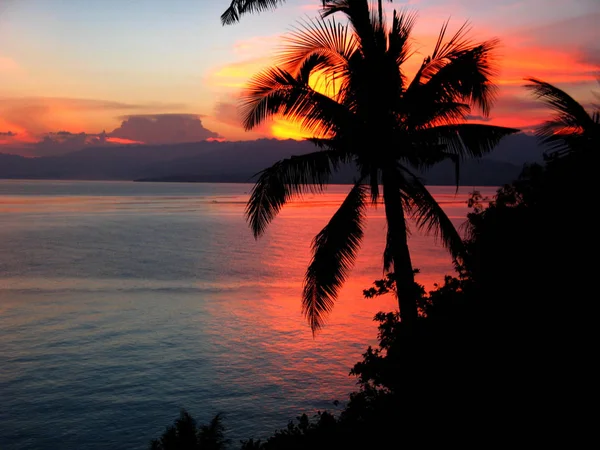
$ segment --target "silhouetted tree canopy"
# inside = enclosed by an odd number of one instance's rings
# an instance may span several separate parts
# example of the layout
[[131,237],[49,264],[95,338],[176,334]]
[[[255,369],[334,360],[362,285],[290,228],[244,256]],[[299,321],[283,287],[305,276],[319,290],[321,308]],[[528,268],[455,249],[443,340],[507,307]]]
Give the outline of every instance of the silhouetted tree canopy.
[[500,189],[484,208],[483,199],[475,199],[475,209],[468,217],[468,270],[481,295],[488,304],[490,314],[513,315],[516,308],[520,315],[527,318],[560,314],[563,319],[573,319],[577,312],[572,300],[586,294],[585,280],[592,276],[594,265],[589,263],[589,245],[595,238],[598,223],[593,219],[598,189],[596,181],[600,151],[600,111],[598,107],[591,113],[560,89],[538,80],[531,79],[528,88],[554,110],[554,116],[538,128],[537,133],[541,141],[549,146],[545,164],[526,166],[518,179]]
[[229,440],[225,438],[225,429],[222,421],[222,417],[219,413],[214,417],[208,425],[202,425],[198,427],[196,422],[190,414],[186,411],[182,410],[178,419],[176,419],[174,425],[168,427],[160,438],[152,440],[150,446],[150,450],[223,450],[227,447]]

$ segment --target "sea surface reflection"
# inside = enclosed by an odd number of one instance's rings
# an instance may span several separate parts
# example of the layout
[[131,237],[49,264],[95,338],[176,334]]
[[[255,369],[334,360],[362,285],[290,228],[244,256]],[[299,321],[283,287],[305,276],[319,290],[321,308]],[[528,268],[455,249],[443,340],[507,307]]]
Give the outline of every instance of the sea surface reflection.
[[[366,301],[360,294],[375,279],[381,277],[385,227],[382,208],[370,209],[368,227],[358,262],[324,330],[314,338],[300,312],[300,292],[313,236],[326,224],[350,186],[332,186],[325,195],[307,197],[286,207],[261,240],[255,242],[242,216],[251,185],[90,182],[0,181],[0,448],[5,450],[33,448],[142,449],[174,419],[183,406],[202,422],[223,411],[232,440],[268,434],[302,412],[334,408],[333,400],[344,400],[356,381],[347,374],[377,333],[372,318],[377,311],[395,309],[393,297]],[[434,240],[413,230],[410,242],[415,266],[422,270],[419,281],[429,287],[452,271],[450,258]],[[466,220],[468,188],[455,193],[455,187],[432,187],[432,192],[457,226]],[[495,189],[485,188],[481,191],[491,195]]]

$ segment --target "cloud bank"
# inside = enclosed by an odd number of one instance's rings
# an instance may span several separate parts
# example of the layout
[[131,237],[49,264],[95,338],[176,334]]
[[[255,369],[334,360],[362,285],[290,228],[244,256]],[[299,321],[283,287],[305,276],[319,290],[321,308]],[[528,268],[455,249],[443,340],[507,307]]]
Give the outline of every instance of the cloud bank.
[[155,114],[151,115],[134,115],[124,116],[122,124],[108,135],[111,137],[141,142],[154,145],[195,142],[213,139],[221,139],[222,137],[217,133],[205,128],[199,115],[189,114]]
[[123,116],[120,126],[110,132],[92,133],[73,133],[68,131],[48,132],[40,134],[34,139],[28,142],[18,141],[19,134],[12,131],[6,131],[0,132],[0,153],[11,153],[26,156],[48,156],[64,154],[91,147],[102,147],[118,145],[140,144],[155,145],[190,143],[211,140],[218,140],[222,139],[221,135],[204,127],[200,115],[190,114],[143,114]]

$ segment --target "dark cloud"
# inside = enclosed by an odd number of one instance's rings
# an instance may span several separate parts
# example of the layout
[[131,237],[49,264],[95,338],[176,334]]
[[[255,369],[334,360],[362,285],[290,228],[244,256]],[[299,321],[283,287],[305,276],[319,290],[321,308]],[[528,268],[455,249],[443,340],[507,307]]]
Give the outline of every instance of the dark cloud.
[[493,120],[489,117],[485,117],[480,115],[469,115],[465,118],[468,120],[473,121],[480,121],[487,122]]
[[11,131],[6,131],[8,132],[0,132],[0,137],[13,137],[17,136],[17,134]]
[[87,147],[96,146],[110,145],[105,133],[96,134],[78,133],[72,133],[65,131],[58,131],[60,132],[49,133],[43,136],[41,140],[31,146],[32,153],[36,155],[44,155],[44,156],[64,154],[80,150]]
[[239,126],[242,124],[242,120],[240,112],[237,104],[232,102],[217,102],[214,108],[214,118],[219,121],[225,124],[235,126]]
[[538,111],[547,109],[544,103],[534,98],[525,98],[517,96],[508,95],[499,98],[494,105],[493,111],[513,112],[518,111],[522,112],[525,111]]
[[109,136],[117,138],[143,142],[147,144],[167,144],[193,142],[203,141],[209,139],[218,139],[222,137],[219,134],[205,128],[201,120],[201,116],[193,114],[155,114],[151,115],[132,115],[124,117],[121,125],[110,133]]
[[[4,146],[0,146],[0,153],[11,153],[30,157],[33,156],[56,156],[65,154],[95,146],[102,147],[114,145],[122,145],[122,142],[115,142],[105,133],[94,134],[82,133],[73,133],[65,131],[59,131],[45,134],[40,136],[38,141],[33,143],[22,143],[15,147],[10,144]],[[13,137],[18,135],[13,132]]]
[[592,44],[596,45],[600,34],[600,29],[596,26],[600,20],[600,12],[593,12],[587,14],[579,15],[555,21],[541,25],[530,27],[523,29],[524,34],[538,41],[542,44],[556,46],[571,49],[576,46]]
[[600,45],[594,46],[590,45],[582,48],[581,53],[583,61],[591,65],[597,66],[598,68],[596,75],[600,76]]
[[216,103],[213,110],[212,119],[216,120],[222,124],[228,126],[232,132],[229,136],[233,135],[234,133],[241,137],[242,140],[263,138],[272,136],[270,122],[268,121],[264,122],[250,131],[245,131],[240,135],[240,129],[243,124],[243,119],[239,105],[239,99],[233,98],[222,101]]
[[[597,26],[600,21],[600,9],[594,11],[586,14],[568,18],[543,25],[523,30],[528,39],[533,39],[543,46],[555,49],[561,49],[574,55],[578,61],[592,65],[600,66],[600,27]],[[598,0],[592,0],[594,3]]]

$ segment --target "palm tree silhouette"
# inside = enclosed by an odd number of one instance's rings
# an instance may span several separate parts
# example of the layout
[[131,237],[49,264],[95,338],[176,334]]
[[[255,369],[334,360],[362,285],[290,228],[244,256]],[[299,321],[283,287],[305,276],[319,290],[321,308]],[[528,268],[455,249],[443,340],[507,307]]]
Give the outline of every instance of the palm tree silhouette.
[[[312,140],[320,149],[311,153],[282,160],[260,173],[247,206],[246,215],[255,237],[259,237],[287,201],[306,192],[322,192],[330,177],[342,164],[351,163],[356,166],[358,177],[354,186],[328,224],[314,239],[312,260],[307,270],[303,291],[303,311],[314,333],[320,328],[352,266],[363,235],[365,212],[369,202],[376,204],[382,195],[387,222],[387,240],[384,252],[384,270],[393,270],[402,321],[410,328],[417,316],[414,275],[407,239],[407,218],[414,218],[418,227],[439,236],[454,258],[460,258],[463,242],[449,219],[415,173],[448,158],[458,165],[461,158],[481,156],[492,150],[501,138],[518,130],[463,122],[475,104],[487,115],[494,96],[492,53],[498,41],[474,43],[467,38],[468,27],[464,25],[453,37],[446,41],[447,22],[442,28],[432,54],[423,61],[411,82],[407,79],[402,66],[412,54],[410,37],[416,16],[394,12],[391,26],[372,18],[367,0],[335,0],[324,5],[321,19],[307,22],[287,38],[287,50],[280,55],[279,65],[261,72],[250,81],[242,106],[245,129],[250,130],[277,114],[292,120],[313,136]],[[343,13],[350,24],[344,26],[327,17],[335,13]]]
[[550,148],[545,157],[552,159],[574,154],[587,152],[593,149],[597,152],[600,148],[600,105],[593,105],[594,110],[591,114],[579,103],[564,91],[546,82],[533,78],[527,78],[529,82],[526,86],[535,96],[543,101],[555,112],[555,116],[537,128],[536,133],[542,142]]
[[[232,0],[230,5],[221,17],[222,24],[227,25],[237,23],[242,15],[249,13],[254,13],[276,8],[285,2],[285,0]],[[380,23],[383,21],[383,9],[382,0],[378,0],[378,15]],[[328,0],[322,0],[323,7],[327,3],[335,3]],[[394,0],[387,0],[391,2]]]

